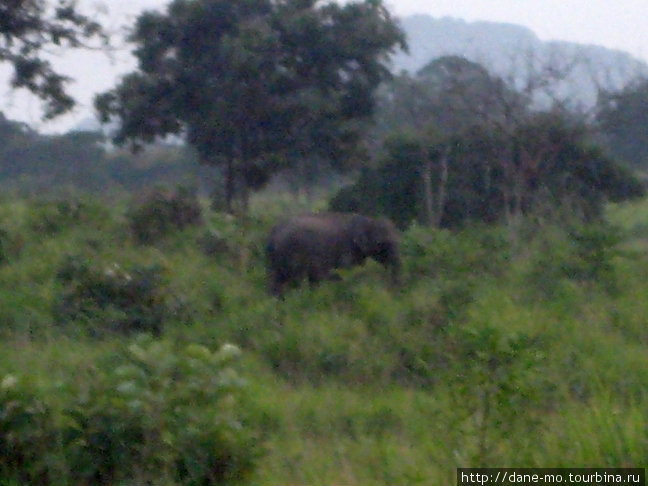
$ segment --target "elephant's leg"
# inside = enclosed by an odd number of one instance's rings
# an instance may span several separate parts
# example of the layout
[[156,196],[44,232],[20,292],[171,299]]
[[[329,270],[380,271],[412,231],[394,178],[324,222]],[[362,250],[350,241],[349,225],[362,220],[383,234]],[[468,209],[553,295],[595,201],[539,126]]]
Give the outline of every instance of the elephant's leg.
[[282,295],[286,285],[290,280],[289,276],[288,276],[279,270],[273,270],[270,280],[270,290],[273,295],[278,296]]
[[314,286],[322,280],[328,278],[329,274],[328,270],[321,265],[315,264],[311,264],[308,268],[307,273],[307,277],[309,282],[311,286]]
[[307,276],[309,284],[312,286],[310,287],[316,286],[321,279],[320,275],[317,272],[313,271],[309,271]]
[[312,287],[323,280],[327,280],[336,281],[341,280],[341,276],[328,267],[319,266],[314,268],[309,269],[308,274],[308,280]]
[[285,282],[278,281],[274,279],[271,283],[271,294],[278,297],[282,295]]

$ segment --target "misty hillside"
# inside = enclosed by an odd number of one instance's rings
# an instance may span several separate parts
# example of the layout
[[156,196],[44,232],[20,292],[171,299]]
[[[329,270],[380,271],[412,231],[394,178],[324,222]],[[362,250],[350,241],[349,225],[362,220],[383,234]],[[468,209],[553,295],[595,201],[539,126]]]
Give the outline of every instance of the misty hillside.
[[528,28],[517,25],[482,21],[472,22],[446,17],[440,19],[425,15],[413,15],[401,19],[401,24],[407,35],[409,46],[409,54],[399,53],[393,57],[393,66],[395,71],[405,70],[415,72],[434,59],[444,55],[460,55],[483,65],[504,78],[514,77],[518,82],[523,82],[528,64],[531,59],[537,64],[564,66],[573,66],[567,79],[558,87],[561,98],[571,99],[574,103],[590,106],[596,101],[597,86],[607,90],[617,90],[639,75],[648,75],[648,65],[625,52],[597,46],[558,41],[543,42]]

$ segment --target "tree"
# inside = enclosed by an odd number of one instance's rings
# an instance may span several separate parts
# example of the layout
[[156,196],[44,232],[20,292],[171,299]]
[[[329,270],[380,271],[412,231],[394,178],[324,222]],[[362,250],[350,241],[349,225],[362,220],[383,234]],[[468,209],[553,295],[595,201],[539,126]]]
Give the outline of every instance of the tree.
[[103,137],[99,133],[81,132],[73,132],[58,136],[44,136],[30,129],[26,125],[8,120],[0,112],[0,186],[3,190],[16,189],[24,193],[35,193],[42,194],[72,187],[94,191],[100,188],[105,188],[109,183],[109,169],[104,150],[99,143]]
[[0,2],[0,62],[9,62],[13,67],[12,87],[25,88],[43,100],[45,107],[44,118],[51,119],[71,109],[75,100],[67,93],[65,85],[70,79],[57,73],[45,56],[46,49],[55,46],[76,48],[84,46],[84,42],[94,39],[106,42],[106,37],[100,25],[85,15],[80,14],[74,0],[57,0],[56,5],[44,0],[12,0]]
[[404,46],[403,35],[380,0],[366,0],[341,5],[334,3],[320,5],[317,0],[174,0],[165,13],[147,12],[140,16],[131,37],[139,63],[139,70],[126,76],[120,85],[96,98],[96,106],[103,121],[114,119],[122,122],[113,139],[119,144],[129,143],[136,149],[158,138],[173,134],[183,136],[197,151],[202,162],[223,167],[227,207],[231,210],[236,195],[246,208],[249,191],[262,186],[278,168],[315,154],[331,159],[340,158],[348,149],[349,141],[357,139],[357,120],[370,114],[374,105],[373,90],[389,73],[385,65],[388,55],[397,45]]
[[[620,201],[645,195],[641,182],[628,170],[616,163],[592,143],[586,126],[560,113],[542,112],[531,115],[509,135],[481,124],[447,141],[447,175],[439,170],[431,171],[430,180],[432,188],[444,183],[446,193],[439,225],[443,227],[456,227],[471,221],[509,223],[512,187],[520,197],[515,203],[521,215],[535,214],[547,219],[570,218],[588,222],[600,218],[605,200]],[[377,168],[364,171],[355,184],[342,189],[331,201],[331,208],[340,211],[358,211],[374,215],[387,215],[403,228],[413,221],[426,222],[426,197],[420,174],[421,148],[427,151],[426,157],[433,160],[436,146],[424,144],[426,139],[397,136],[387,140],[384,155]],[[510,156],[515,164],[518,179],[512,181],[506,163],[500,163],[503,147],[510,143],[515,142]]]
[[193,150],[189,147],[172,144],[158,144],[145,153],[135,155],[125,150],[105,150],[103,134],[96,132],[82,132],[74,131],[60,135],[43,135],[31,129],[25,124],[8,120],[0,112],[0,193],[12,192],[50,197],[58,196],[71,190],[77,193],[101,191],[106,196],[121,190],[135,191],[156,186],[174,186],[178,184],[209,190],[211,168],[199,165]]
[[644,168],[648,162],[648,79],[644,79],[628,86],[619,92],[601,92],[599,96],[597,119],[605,141],[611,153],[618,157],[622,160],[635,166]]
[[[570,117],[567,108],[568,100],[561,99],[557,88],[576,65],[576,59],[554,58],[540,59],[530,53],[516,63],[521,68],[507,80],[493,75],[484,67],[457,56],[446,56],[433,61],[412,77],[406,75],[398,77],[382,94],[377,139],[385,141],[391,131],[405,132],[409,144],[418,143],[418,154],[408,166],[416,166],[420,178],[421,198],[418,219],[433,226],[443,225],[460,220],[469,208],[478,219],[502,214],[515,235],[522,217],[542,197],[529,186],[543,166],[558,159],[564,144],[585,145],[590,134],[571,132],[567,125],[553,131],[539,115],[564,121]],[[495,207],[484,212],[475,206],[480,197]],[[390,146],[385,157],[396,160]],[[459,175],[459,170],[471,172],[473,176]],[[550,137],[561,133],[560,143]]]
[[[507,110],[520,109],[521,104],[518,94],[508,88],[502,80],[492,75],[482,66],[458,56],[445,56],[431,62],[420,70],[414,77],[404,74],[395,79],[383,90],[377,125],[377,138],[384,140],[392,131],[404,133],[410,147],[419,139],[417,160],[423,194],[422,200],[423,220],[431,226],[439,226],[443,220],[448,196],[448,179],[450,154],[455,143],[477,127],[503,125],[509,114]],[[388,149],[394,149],[397,145],[391,144]]]
[[557,208],[566,210],[568,214],[584,221],[594,220],[602,215],[603,203],[607,200],[616,202],[643,196],[645,192],[643,185],[632,172],[607,155],[601,148],[593,143],[592,130],[580,120],[560,112],[538,112],[530,116],[527,121],[519,126],[515,134],[516,150],[514,157],[520,167],[521,187],[520,211],[524,213],[553,211]]

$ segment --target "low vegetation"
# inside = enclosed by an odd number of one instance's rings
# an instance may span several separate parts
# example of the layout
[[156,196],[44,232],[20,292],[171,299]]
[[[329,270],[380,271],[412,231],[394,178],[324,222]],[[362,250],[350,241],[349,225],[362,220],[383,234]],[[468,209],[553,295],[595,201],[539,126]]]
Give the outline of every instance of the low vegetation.
[[644,321],[648,283],[645,222],[648,206],[645,200],[607,206],[605,221],[557,227],[526,218],[513,237],[508,226],[474,226],[453,232],[414,225],[402,233],[403,285],[395,291],[378,263],[339,273],[342,280],[289,291],[282,302],[268,295],[263,258],[264,236],[278,214],[269,200],[256,199],[248,217],[237,219],[211,210],[200,200],[201,225],[172,225],[143,245],[132,226],[136,203],[107,206],[90,198],[48,202],[17,200],[0,203],[0,283],[0,475],[4,484],[303,484],[316,485],[453,483],[455,467],[509,465],[540,466],[643,466],[648,453],[646,406],[648,402],[648,333]]
[[[144,11],[128,29],[138,67],[94,100],[100,119],[114,127],[113,143],[151,150],[136,157],[107,144],[100,133],[72,133],[48,138],[0,115],[0,272],[0,486],[37,485],[424,485],[453,483],[457,466],[644,467],[648,456],[648,298],[648,203],[640,171],[645,171],[647,84],[642,79],[615,93],[599,89],[599,101],[586,116],[560,93],[577,60],[519,58],[525,68],[506,79],[463,57],[447,56],[431,61],[417,73],[389,74],[388,56],[407,46],[404,33],[381,0],[326,4],[314,0],[254,1],[175,0],[162,12]],[[377,262],[339,272],[339,279],[289,290],[278,299],[269,296],[264,257],[266,234],[282,213],[325,207],[390,217],[401,228],[402,280],[396,288]],[[62,0],[51,8],[44,2],[14,2],[2,11],[11,21],[0,26],[8,48],[0,51],[0,62],[14,68],[13,86],[25,88],[44,102],[44,117],[52,118],[73,108],[66,81],[43,56],[52,46],[79,47],[108,41],[102,27],[78,11],[73,0]],[[143,190],[183,182],[198,191]],[[286,184],[298,195],[294,200],[283,197]],[[102,200],[76,195],[101,192]],[[212,192],[211,204],[196,194]],[[334,188],[342,176],[349,185]]]

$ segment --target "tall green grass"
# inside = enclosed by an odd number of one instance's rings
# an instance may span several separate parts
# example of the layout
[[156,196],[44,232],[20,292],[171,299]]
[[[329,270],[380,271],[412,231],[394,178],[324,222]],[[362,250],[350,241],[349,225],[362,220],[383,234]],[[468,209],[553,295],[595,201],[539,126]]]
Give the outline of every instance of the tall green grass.
[[[402,234],[403,286],[392,289],[380,265],[373,264],[340,273],[341,280],[293,289],[281,301],[268,296],[264,266],[264,239],[270,225],[291,205],[286,201],[264,201],[248,218],[235,218],[205,209],[201,225],[174,230],[145,245],[130,232],[126,203],[109,207],[95,201],[45,203],[24,200],[0,203],[1,246],[7,256],[0,264],[0,380],[17,375],[34,384],[36,398],[61,410],[73,402],[56,384],[72,382],[80,390],[92,388],[93,375],[110,372],[111,359],[140,338],[118,332],[88,333],[57,321],[56,309],[67,289],[56,275],[72,257],[100,271],[115,265],[125,269],[154,266],[161,272],[159,295],[164,298],[162,335],[151,341],[168,350],[180,350],[197,343],[215,351],[225,343],[235,343],[243,352],[237,369],[245,381],[237,405],[238,419],[256,440],[253,472],[241,481],[259,485],[294,484],[323,485],[446,484],[454,481],[455,467],[484,466],[644,466],[648,451],[648,373],[647,332],[648,258],[644,252],[648,241],[648,200],[609,207],[605,223],[567,228],[546,226],[523,232],[511,239],[507,228],[473,227],[455,233],[415,227]],[[188,484],[188,476],[176,475],[165,461],[166,472],[156,479],[162,484]],[[108,312],[89,319],[86,325],[97,326],[115,317]],[[53,457],[52,470],[70,467],[59,457]],[[202,417],[210,402],[198,401],[195,413]],[[35,434],[35,448],[49,439]],[[209,455],[197,457],[196,472]],[[161,411],[174,392],[162,398]]]

